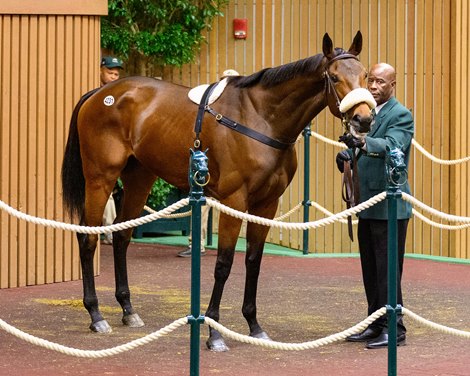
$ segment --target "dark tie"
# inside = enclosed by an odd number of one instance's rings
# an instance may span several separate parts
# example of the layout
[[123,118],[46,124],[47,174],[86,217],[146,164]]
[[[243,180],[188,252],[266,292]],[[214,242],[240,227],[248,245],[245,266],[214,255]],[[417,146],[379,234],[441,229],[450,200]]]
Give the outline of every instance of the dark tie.
[[375,108],[371,110],[371,115],[372,113],[373,118],[371,126],[371,128],[370,132],[373,132],[371,131],[375,130],[376,120],[376,112]]

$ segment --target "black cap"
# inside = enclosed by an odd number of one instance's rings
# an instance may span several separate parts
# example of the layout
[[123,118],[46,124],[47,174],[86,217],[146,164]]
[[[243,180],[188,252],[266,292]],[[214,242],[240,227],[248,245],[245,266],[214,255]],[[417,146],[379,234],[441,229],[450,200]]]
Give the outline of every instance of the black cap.
[[115,57],[106,56],[108,57],[103,57],[101,60],[101,65],[99,66],[103,67],[104,66],[108,68],[118,68],[123,69],[123,61]]

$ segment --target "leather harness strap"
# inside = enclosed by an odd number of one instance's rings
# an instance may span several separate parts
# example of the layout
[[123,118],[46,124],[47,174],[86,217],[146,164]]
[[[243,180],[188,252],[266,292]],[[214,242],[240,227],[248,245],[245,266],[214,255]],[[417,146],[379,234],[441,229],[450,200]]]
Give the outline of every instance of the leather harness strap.
[[[342,183],[343,187],[342,192],[342,197],[347,205],[347,209],[356,206],[359,202],[359,181],[357,163],[357,158],[353,155],[352,169],[349,161],[344,161],[343,164],[344,169]],[[348,234],[351,240],[354,241],[353,235],[352,222],[352,217],[348,215]]]
[[195,148],[200,150],[201,144],[199,139],[199,135],[202,130],[202,125],[204,114],[206,111],[216,118],[215,119],[218,123],[269,146],[278,149],[283,150],[287,149],[295,144],[295,141],[291,142],[286,142],[274,139],[261,133],[247,127],[228,118],[212,109],[207,103],[211,93],[218,82],[212,84],[205,90],[198,108],[198,111],[195,126],[196,139],[195,140]]
[[274,139],[260,133],[241,124],[234,121],[215,111],[210,107],[206,105],[206,111],[213,115],[218,123],[258,141],[264,144],[272,147],[278,149],[283,150],[287,149],[292,146],[296,142],[285,142]]
[[195,143],[194,145],[196,149],[200,149],[200,144],[199,135],[202,129],[202,124],[204,115],[209,98],[214,88],[218,83],[219,82],[215,82],[210,85],[209,86],[205,91],[201,99],[198,109],[198,111],[195,124],[195,130],[196,136]]

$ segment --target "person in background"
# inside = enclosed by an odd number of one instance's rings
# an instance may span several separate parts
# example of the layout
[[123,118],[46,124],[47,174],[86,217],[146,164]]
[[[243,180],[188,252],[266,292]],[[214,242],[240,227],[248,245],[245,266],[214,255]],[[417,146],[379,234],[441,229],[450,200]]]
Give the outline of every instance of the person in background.
[[[368,135],[362,140],[349,134],[344,141],[349,149],[339,152],[336,158],[338,169],[343,173],[344,161],[350,162],[354,152],[357,157],[357,162],[360,190],[360,203],[386,190],[385,155],[387,146],[391,148],[399,148],[404,152],[407,168],[409,163],[411,143],[414,133],[414,122],[411,112],[401,104],[394,96],[396,81],[396,71],[390,64],[380,63],[371,67],[368,77],[368,88],[376,101],[375,120]],[[387,304],[387,274],[388,268],[387,241],[388,223],[387,204],[386,200],[358,213],[358,238],[363,280],[368,306],[368,316]],[[397,287],[397,303],[403,305],[401,285],[407,228],[412,212],[411,204],[403,200],[398,200],[398,264]],[[347,337],[348,342],[366,342],[366,347],[372,349],[388,347],[388,335],[387,318],[385,314],[368,326],[363,332]],[[406,329],[403,322],[403,316],[399,315],[397,322],[397,346],[404,345],[406,341]],[[410,193],[409,184],[407,180],[401,188],[403,192]]]
[[100,70],[100,76],[101,86],[102,86],[108,83],[116,80],[120,78],[120,74],[123,69],[123,61],[115,57],[107,56],[101,59]]
[[[206,205],[201,207],[201,256],[204,256],[206,253],[205,247],[204,245],[207,234],[207,227],[210,207]],[[183,257],[191,257],[191,252],[192,240],[191,233],[188,237],[188,248],[179,252],[176,256]],[[238,72],[232,69],[229,69],[224,71],[220,79],[221,80],[227,77],[234,76],[238,76],[239,74]]]
[[[200,245],[201,252],[201,256],[205,256],[206,252],[204,243],[207,236],[208,223],[208,219],[210,210],[210,206],[206,205],[201,206],[201,247]],[[192,249],[192,242],[191,231],[188,237],[188,247],[177,254],[177,256],[182,257],[191,257]]]
[[[101,59],[100,70],[100,79],[101,87],[108,83],[116,80],[120,78],[120,74],[123,69],[123,61],[115,57],[107,56]],[[118,194],[119,188],[118,190],[116,186],[112,193],[109,197],[105,208],[102,221],[104,226],[112,225],[116,217],[116,205],[112,194]],[[112,244],[112,233],[108,233],[104,235],[103,243],[108,244]]]

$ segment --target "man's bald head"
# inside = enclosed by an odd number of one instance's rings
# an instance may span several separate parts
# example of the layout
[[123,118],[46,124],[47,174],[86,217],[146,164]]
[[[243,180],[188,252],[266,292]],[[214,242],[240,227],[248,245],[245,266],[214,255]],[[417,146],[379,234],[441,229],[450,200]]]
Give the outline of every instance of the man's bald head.
[[378,105],[382,104],[386,102],[394,95],[394,91],[396,82],[396,73],[394,68],[390,65],[386,63],[379,63],[372,66],[369,71],[368,80],[368,88],[371,93],[376,101]]

